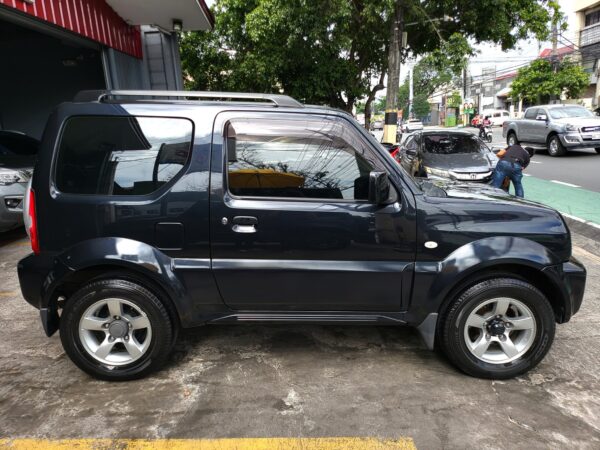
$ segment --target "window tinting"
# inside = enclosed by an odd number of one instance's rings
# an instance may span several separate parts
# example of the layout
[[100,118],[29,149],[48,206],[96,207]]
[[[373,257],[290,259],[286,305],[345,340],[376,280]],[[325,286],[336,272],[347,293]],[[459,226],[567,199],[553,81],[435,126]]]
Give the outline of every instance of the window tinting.
[[524,118],[527,119],[536,119],[538,108],[529,108],[526,112]]
[[129,117],[75,117],[68,120],[65,126],[59,149],[56,171],[56,183],[59,190],[66,193],[108,195],[147,195],[157,190],[175,177],[185,165],[190,155],[192,136],[192,123],[186,119],[177,118]]
[[453,154],[476,153],[482,152],[486,147],[477,137],[473,136],[455,135],[442,133],[440,134],[430,134],[424,136],[424,144],[423,149],[426,153],[441,154]]
[[368,161],[358,135],[349,128],[337,122],[302,120],[253,120],[237,119],[227,125],[228,187],[232,194],[240,196],[285,197],[356,200],[368,200],[369,173],[373,170],[373,163]]

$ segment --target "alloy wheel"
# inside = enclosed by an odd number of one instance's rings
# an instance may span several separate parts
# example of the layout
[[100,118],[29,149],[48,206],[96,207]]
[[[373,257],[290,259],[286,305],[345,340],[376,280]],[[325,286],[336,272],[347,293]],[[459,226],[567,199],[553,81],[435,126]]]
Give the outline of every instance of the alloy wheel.
[[531,347],[535,341],[536,331],[536,321],[531,309],[519,300],[508,298],[495,298],[481,303],[472,310],[468,316],[464,326],[464,339],[467,347],[471,354],[481,361],[492,364],[506,364],[523,356]]
[[80,320],[79,327],[79,338],[85,350],[91,357],[104,364],[111,366],[120,366],[132,363],[142,357],[149,349],[152,337],[152,329],[150,321],[146,313],[138,306],[128,300],[117,298],[110,298],[97,301],[86,309]]

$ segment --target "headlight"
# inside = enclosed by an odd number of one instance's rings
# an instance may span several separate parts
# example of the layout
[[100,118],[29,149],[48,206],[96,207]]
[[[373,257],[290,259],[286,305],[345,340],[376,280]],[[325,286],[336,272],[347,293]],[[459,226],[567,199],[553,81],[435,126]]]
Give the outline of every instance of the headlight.
[[448,171],[429,167],[425,166],[425,169],[426,173],[436,176],[444,178],[450,178],[450,175]]
[[565,128],[565,130],[570,132],[574,131],[578,131],[577,127],[573,125],[569,124],[567,124]]
[[19,182],[27,182],[31,177],[30,171],[24,170],[19,171],[6,169],[0,169],[0,185],[8,185]]

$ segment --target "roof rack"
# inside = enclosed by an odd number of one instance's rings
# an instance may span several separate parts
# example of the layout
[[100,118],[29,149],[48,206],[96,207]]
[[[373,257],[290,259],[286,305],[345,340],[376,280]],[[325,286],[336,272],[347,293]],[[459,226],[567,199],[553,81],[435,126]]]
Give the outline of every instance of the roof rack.
[[291,97],[278,94],[270,94],[227,92],[195,91],[137,90],[84,90],[76,94],[73,102],[102,102],[115,97],[153,97],[173,99],[209,99],[230,101],[233,100],[248,100],[266,102],[270,102],[277,107],[304,107],[301,103]]

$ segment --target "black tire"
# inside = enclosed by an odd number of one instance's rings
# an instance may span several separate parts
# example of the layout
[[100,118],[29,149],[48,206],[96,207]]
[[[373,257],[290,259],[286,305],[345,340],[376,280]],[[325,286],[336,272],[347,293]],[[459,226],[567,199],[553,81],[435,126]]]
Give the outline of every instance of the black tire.
[[600,147],[596,148],[595,149],[596,153],[600,154]]
[[[550,348],[554,338],[555,330],[555,318],[551,305],[542,293],[534,286],[524,281],[512,278],[494,278],[480,282],[463,292],[447,309],[441,318],[440,325],[438,329],[438,341],[441,349],[452,363],[464,372],[472,376],[491,379],[508,379],[524,373],[535,367],[544,357]],[[516,359],[506,363],[492,363],[481,360],[470,351],[465,340],[464,332],[468,316],[487,300],[501,297],[515,299],[526,305],[532,313],[535,320],[536,329],[531,347]]]
[[[112,381],[123,381],[141,378],[156,370],[166,362],[172,348],[176,334],[173,323],[163,302],[151,291],[134,282],[120,279],[107,279],[93,282],[79,289],[66,303],[60,319],[60,335],[63,347],[70,358],[81,370],[98,379]],[[85,348],[81,341],[79,333],[79,324],[82,316],[89,307],[100,300],[109,298],[116,298],[126,300],[134,304],[145,313],[150,323],[152,332],[149,346],[143,355],[138,359],[130,364],[119,366],[109,366],[95,359]]]
[[562,143],[557,135],[553,135],[548,138],[547,148],[549,156],[558,157],[566,155],[566,150]]
[[[519,141],[515,132],[513,131],[512,131],[507,134],[507,144],[508,146],[516,144],[519,144]],[[514,140],[512,143],[511,140],[514,139]]]

